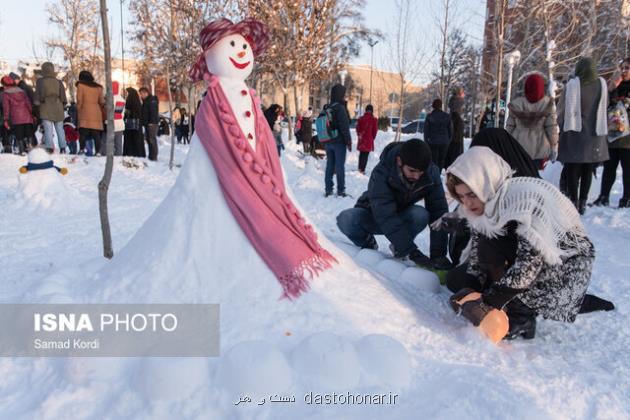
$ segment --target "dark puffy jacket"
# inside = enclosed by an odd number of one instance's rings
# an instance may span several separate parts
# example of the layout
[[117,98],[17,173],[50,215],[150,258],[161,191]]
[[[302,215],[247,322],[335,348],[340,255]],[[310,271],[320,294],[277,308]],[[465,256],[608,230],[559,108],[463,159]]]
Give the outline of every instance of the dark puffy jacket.
[[[431,223],[448,211],[448,207],[438,168],[432,163],[411,189],[406,186],[402,179],[402,173],[396,162],[402,143],[391,143],[383,151],[380,157],[380,161],[374,169],[370,177],[368,188],[357,201],[355,207],[365,208],[371,210],[373,217],[387,238],[395,247],[397,254],[406,255],[417,248],[404,223],[398,214],[419,201],[424,199],[424,205],[429,214]],[[430,257],[445,256],[447,249],[447,234],[440,231],[430,231]]]
[[452,121],[449,114],[441,110],[435,109],[426,118],[424,129],[424,140],[431,145],[444,145],[449,144],[452,138],[453,130]]
[[337,84],[332,87],[331,92],[331,104],[330,106],[332,110],[334,128],[338,129],[338,137],[327,143],[342,143],[347,145],[351,145],[351,138],[348,111],[347,111],[344,100],[346,90],[344,86]]
[[32,106],[27,94],[20,88],[13,86],[5,88],[2,97],[2,104],[4,119],[8,121],[11,125],[28,124],[33,124]]
[[158,114],[159,102],[157,96],[153,95],[149,95],[142,103],[142,116],[141,121],[143,126],[150,124],[159,124],[159,112]]

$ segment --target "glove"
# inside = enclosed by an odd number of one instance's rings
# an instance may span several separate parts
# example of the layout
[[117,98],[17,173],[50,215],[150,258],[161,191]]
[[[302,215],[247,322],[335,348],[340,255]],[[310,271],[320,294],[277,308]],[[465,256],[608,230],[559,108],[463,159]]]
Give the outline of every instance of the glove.
[[352,146],[351,144],[347,144],[347,149],[350,153],[352,150]]
[[4,121],[3,125],[6,130],[9,130],[9,125],[8,120],[4,120]]
[[430,269],[434,268],[433,267],[431,261],[431,259],[420,251],[419,249],[414,249],[407,257],[417,265],[423,268]]
[[479,326],[489,312],[495,309],[491,306],[484,303],[482,298],[477,298],[479,299],[471,300],[466,302],[461,305],[461,315],[468,319],[475,327]]
[[436,270],[449,270],[454,266],[451,262],[447,257],[443,256],[437,256],[439,257],[434,257],[430,258],[430,260],[432,267]]
[[556,148],[552,148],[550,152],[549,159],[552,163],[555,163],[558,155],[558,153],[557,146]]
[[508,303],[517,295],[525,290],[514,289],[506,287],[500,287],[492,286],[486,291],[482,294],[483,302],[497,309],[501,309]]
[[450,304],[453,310],[458,314],[461,308],[461,304],[458,302],[462,299],[472,293],[476,293],[475,289],[469,288],[464,288],[452,295],[449,299]]
[[446,213],[433,223],[431,225],[431,229],[438,231],[443,231],[450,234],[462,231],[466,225],[466,220],[458,216],[457,212]]

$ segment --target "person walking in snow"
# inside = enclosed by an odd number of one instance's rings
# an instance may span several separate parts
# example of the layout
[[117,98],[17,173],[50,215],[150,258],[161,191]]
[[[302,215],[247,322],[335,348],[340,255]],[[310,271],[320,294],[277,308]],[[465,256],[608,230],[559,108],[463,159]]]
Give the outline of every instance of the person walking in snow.
[[448,167],[457,157],[463,153],[464,147],[463,139],[464,137],[464,123],[463,119],[465,100],[464,101],[465,93],[463,87],[459,86],[454,88],[450,100],[449,98],[448,106],[452,123],[452,138],[447,150],[443,168],[444,167]]
[[558,160],[564,164],[567,185],[568,195],[580,214],[584,214],[593,174],[594,164],[605,161],[609,159],[607,136],[608,135],[607,116],[608,94],[606,84],[603,78],[598,78],[595,63],[592,58],[581,58],[576,65],[575,73],[576,77],[568,81],[558,104],[558,123],[561,131],[559,145]]
[[345,168],[346,152],[352,151],[352,142],[350,132],[349,117],[345,100],[346,88],[340,84],[336,84],[331,89],[331,101],[328,107],[332,112],[332,122],[338,133],[337,137],[325,143],[326,156],[325,185],[325,196],[327,197],[333,194],[333,174],[336,174],[337,184],[337,196],[342,197],[346,197],[345,186]]
[[[414,241],[415,237],[431,223],[435,221],[448,211],[448,206],[437,166],[431,162],[431,151],[426,143],[418,139],[412,139],[407,141],[390,143],[382,152],[379,162],[372,172],[367,189],[358,200],[353,208],[342,211],[337,217],[337,226],[355,245],[362,248],[378,249],[374,235],[385,235],[390,242],[395,258],[407,258],[422,267],[442,270],[450,268],[451,264],[446,256],[447,248],[447,233],[439,231],[430,231],[430,257],[420,251]],[[424,199],[424,207],[415,204]]]
[[45,147],[50,151],[54,151],[53,129],[57,136],[58,146],[61,153],[65,151],[66,145],[65,136],[63,128],[64,112],[64,107],[67,102],[65,88],[62,81],[57,78],[53,63],[46,62],[41,65],[41,78],[37,80],[34,98],[34,105],[38,106],[39,118],[41,119],[44,129],[44,139]]
[[78,131],[75,125],[74,125],[70,116],[67,116],[64,121],[64,131],[66,139],[70,154],[75,155],[78,153],[78,142],[79,136]]
[[558,152],[558,128],[554,101],[549,96],[545,95],[545,78],[539,73],[530,74],[525,80],[524,89],[524,96],[517,97],[508,104],[509,114],[505,128],[519,143],[527,152],[538,168],[542,168],[543,161],[548,160],[555,162]]
[[365,112],[358,120],[356,130],[358,139],[357,148],[359,152],[359,157],[358,170],[361,174],[365,174],[366,165],[368,161],[369,153],[374,151],[374,141],[378,131],[378,120],[373,114],[373,106],[369,104],[365,107]]
[[101,134],[103,130],[104,112],[105,102],[103,94],[103,87],[94,81],[94,78],[89,71],[84,70],[79,73],[79,79],[76,84],[77,88],[77,104],[80,149],[89,157],[101,152]]
[[475,325],[479,325],[493,308],[505,310],[509,319],[509,338],[523,337],[529,339],[535,336],[537,315],[559,321],[573,322],[578,313],[614,308],[612,303],[591,295],[585,299],[595,255],[593,246],[574,206],[555,186],[541,179],[529,177],[512,178],[513,168],[489,147],[471,147],[448,168],[446,185],[450,193],[460,204],[458,211],[467,221],[472,231],[468,262],[450,271],[447,276],[447,287],[454,292],[452,303],[474,291],[481,292],[481,297],[457,308]]
[[150,94],[149,89],[145,87],[141,87],[139,93],[142,100],[142,116],[141,121],[145,134],[145,140],[148,145],[148,158],[152,161],[157,161],[158,155],[157,133],[159,121],[159,101],[157,96]]
[[[450,116],[442,110],[442,100],[436,98],[432,104],[433,111],[426,116],[424,131],[424,139],[431,149],[432,160],[436,165],[440,171],[445,167],[447,156],[451,142],[453,138],[453,131],[454,121],[461,117],[456,113]],[[454,159],[456,153],[452,152],[450,158]],[[454,148],[459,152],[459,145]]]
[[189,119],[185,108],[181,107],[179,111],[180,116],[176,122],[176,130],[177,142],[179,143],[183,142],[185,144],[189,144],[188,135],[189,137]]
[[313,125],[312,117],[313,113],[311,107],[307,107],[309,108],[303,111],[299,120],[299,127],[296,133],[296,141],[301,142],[303,146],[303,150],[304,156],[312,153],[311,146],[313,134],[312,131],[312,123]]
[[[626,135],[613,141],[608,144],[610,159],[604,163],[604,167],[602,177],[600,195],[593,205],[600,206],[609,206],[609,195],[616,178],[617,168],[621,162],[623,186],[623,193],[618,205],[619,208],[630,207],[630,135]],[[630,116],[630,56],[621,63],[620,69],[614,73],[608,85],[609,90],[610,108],[622,104],[626,110],[626,114]]]
[[26,93],[14,84],[14,80],[8,76],[4,76],[0,81],[4,89],[2,96],[3,122],[5,129],[10,130],[14,137],[17,144],[19,153],[25,155],[33,145],[31,140],[33,139],[33,124],[32,105]]
[[281,152],[284,147],[282,140],[282,129],[281,125],[282,111],[282,106],[276,104],[272,104],[268,109],[264,111],[265,118],[268,123],[271,130],[276,143],[277,150],[278,152],[278,156],[281,156]]
[[142,127],[141,123],[142,113],[142,104],[137,90],[131,87],[126,88],[127,95],[125,103],[125,114],[124,119],[125,123],[124,138],[123,155],[125,156],[146,157],[146,152],[142,135]]

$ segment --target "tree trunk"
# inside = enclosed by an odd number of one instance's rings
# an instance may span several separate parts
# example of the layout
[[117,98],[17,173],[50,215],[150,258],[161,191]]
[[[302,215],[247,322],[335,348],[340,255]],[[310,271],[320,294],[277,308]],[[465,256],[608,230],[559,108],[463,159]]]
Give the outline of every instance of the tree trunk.
[[495,101],[496,99],[495,112],[495,122],[494,127],[500,127],[500,112],[501,90],[502,79],[503,59],[504,35],[505,26],[504,22],[505,8],[504,0],[498,0],[496,9],[497,13],[495,17],[495,29],[497,36],[497,53],[496,88],[496,94]]
[[[174,132],[174,115],[172,103],[172,98],[170,80],[171,79],[170,64],[169,57],[166,60],[166,67],[167,87],[169,103],[170,123],[170,138],[171,142],[169,164],[169,169],[172,170],[174,165],[175,133]],[[174,46],[174,22],[173,5],[172,1],[169,2],[170,12],[170,28],[169,32],[170,42],[171,46]]]
[[401,137],[401,133],[403,118],[404,99],[405,83],[404,77],[401,77],[400,95],[399,104],[399,116],[398,125],[396,130],[395,141],[400,141]]
[[111,259],[114,256],[108,214],[108,204],[107,200],[109,185],[111,180],[113,168],[114,119],[114,111],[112,89],[111,60],[110,40],[107,16],[107,7],[106,0],[100,0],[100,10],[104,47],[104,54],[106,86],[107,126],[106,145],[106,162],[104,175],[98,185],[99,205],[99,210],[103,242],[103,254],[105,258]]
[[448,91],[445,87],[444,75],[445,69],[445,61],[447,45],[448,27],[449,3],[450,0],[445,0],[445,11],[444,24],[442,32],[442,44],[440,64],[440,98],[443,102],[443,110],[446,101],[445,96]]
[[292,138],[292,124],[290,116],[290,112],[288,94],[288,90],[287,88],[283,88],[283,105],[285,116],[287,116],[288,120],[288,140],[290,141]]

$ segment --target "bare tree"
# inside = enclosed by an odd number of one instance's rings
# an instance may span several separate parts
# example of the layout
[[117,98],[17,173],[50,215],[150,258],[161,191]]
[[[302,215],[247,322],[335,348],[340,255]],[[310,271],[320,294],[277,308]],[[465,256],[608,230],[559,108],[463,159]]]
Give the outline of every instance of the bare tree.
[[[352,56],[358,54],[359,41],[371,33],[363,26],[361,12],[366,0],[313,0],[305,2],[287,2],[283,0],[244,0],[249,16],[258,19],[268,25],[272,33],[272,43],[266,54],[261,59],[262,71],[271,74],[283,93],[285,113],[293,115],[288,99],[291,89],[294,97],[294,112],[298,112],[299,106],[298,100],[301,93],[312,80],[331,80],[341,67]],[[290,124],[288,133],[291,137],[292,131]]]
[[44,42],[49,49],[61,51],[63,55],[64,60],[68,65],[67,80],[66,80],[70,95],[74,100],[75,94],[74,84],[79,71],[84,68],[93,70],[98,61],[96,58],[99,47],[98,38],[98,3],[94,0],[59,0],[54,3],[48,4],[47,8],[48,20],[57,27],[60,35],[48,37]]
[[394,22],[394,36],[389,40],[390,62],[399,77],[398,96],[398,109],[399,122],[395,138],[395,142],[400,140],[403,117],[403,111],[405,104],[405,95],[409,85],[421,75],[425,71],[427,62],[425,53],[422,48],[422,44],[419,38],[420,33],[415,31],[413,24],[418,21],[415,11],[415,7],[410,0],[397,0],[395,6],[396,14]]
[[98,185],[99,197],[99,209],[103,242],[103,252],[105,258],[111,259],[114,255],[108,213],[108,192],[113,170],[114,117],[114,114],[111,71],[111,53],[106,0],[100,0],[100,16],[102,28],[104,47],[104,56],[106,88],[107,126],[106,149],[107,156],[104,175]]

